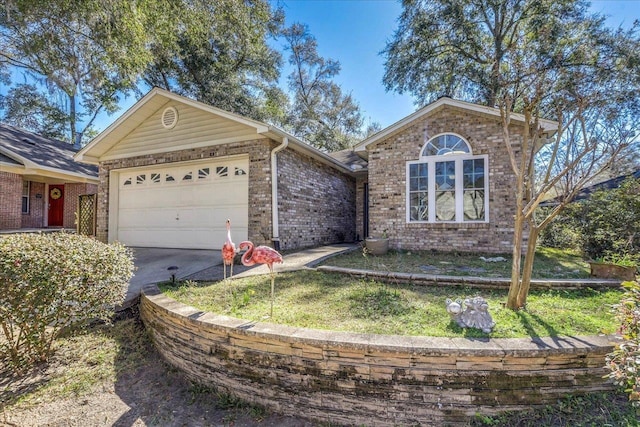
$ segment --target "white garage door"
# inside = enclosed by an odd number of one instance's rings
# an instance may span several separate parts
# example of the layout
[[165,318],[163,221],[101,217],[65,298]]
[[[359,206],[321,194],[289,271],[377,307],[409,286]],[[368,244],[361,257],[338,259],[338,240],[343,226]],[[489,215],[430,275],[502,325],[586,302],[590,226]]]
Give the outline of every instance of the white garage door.
[[236,243],[248,237],[248,158],[225,160],[221,159],[207,163],[187,164],[179,166],[136,169],[119,173],[117,240],[129,246],[148,247],[209,249],[220,249],[226,238],[226,218],[232,219],[232,238]]

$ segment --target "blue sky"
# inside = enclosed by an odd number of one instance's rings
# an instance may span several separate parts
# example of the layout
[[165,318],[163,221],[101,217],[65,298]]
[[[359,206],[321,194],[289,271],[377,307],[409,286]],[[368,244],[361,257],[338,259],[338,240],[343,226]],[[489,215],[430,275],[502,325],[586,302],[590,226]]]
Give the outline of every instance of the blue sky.
[[[384,58],[379,54],[391,38],[397,26],[397,18],[402,10],[399,1],[391,0],[274,0],[274,4],[279,4],[284,8],[287,25],[298,22],[307,24],[311,33],[316,37],[320,56],[340,61],[342,69],[340,75],[336,79],[345,92],[350,92],[359,104],[366,119],[379,122],[383,128],[401,119],[415,110],[412,98],[408,94],[402,95],[385,91],[382,81],[384,70]],[[601,0],[592,2],[592,11],[611,16],[608,20],[610,26],[615,27],[621,24],[627,26],[631,25],[634,19],[640,19],[640,0]],[[135,100],[129,98],[122,103],[123,109],[111,116],[101,116],[97,126],[101,131],[122,114]],[[288,72],[284,69],[282,79],[284,87]]]
[[[285,11],[287,25],[296,22],[306,23],[318,42],[318,49],[321,56],[338,60],[343,68],[337,79],[344,91],[350,92],[359,103],[366,118],[380,123],[383,128],[396,122],[416,110],[412,98],[407,94],[401,95],[391,92],[386,92],[382,83],[384,72],[384,59],[380,54],[397,27],[397,19],[402,10],[400,2],[393,0],[281,0],[280,3]],[[592,2],[592,11],[611,16],[608,20],[609,26],[616,27],[621,24],[627,26],[632,24],[634,19],[640,19],[640,0],[601,0]]]

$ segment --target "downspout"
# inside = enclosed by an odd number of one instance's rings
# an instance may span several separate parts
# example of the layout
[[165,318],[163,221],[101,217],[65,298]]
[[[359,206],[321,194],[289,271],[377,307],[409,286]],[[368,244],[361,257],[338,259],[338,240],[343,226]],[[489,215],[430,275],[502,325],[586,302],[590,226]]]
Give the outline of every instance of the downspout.
[[286,148],[289,142],[287,137],[283,137],[282,143],[271,151],[271,176],[272,210],[272,231],[273,235],[272,239],[274,249],[280,250],[279,231],[278,196],[278,171],[276,154]]

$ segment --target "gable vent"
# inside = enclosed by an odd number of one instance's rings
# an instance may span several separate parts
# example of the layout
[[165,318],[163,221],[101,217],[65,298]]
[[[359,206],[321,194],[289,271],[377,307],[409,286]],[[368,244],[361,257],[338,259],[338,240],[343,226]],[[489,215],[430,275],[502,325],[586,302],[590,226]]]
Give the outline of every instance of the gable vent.
[[172,129],[177,124],[178,118],[178,113],[175,107],[167,107],[164,111],[161,118],[161,122],[163,127],[167,129]]

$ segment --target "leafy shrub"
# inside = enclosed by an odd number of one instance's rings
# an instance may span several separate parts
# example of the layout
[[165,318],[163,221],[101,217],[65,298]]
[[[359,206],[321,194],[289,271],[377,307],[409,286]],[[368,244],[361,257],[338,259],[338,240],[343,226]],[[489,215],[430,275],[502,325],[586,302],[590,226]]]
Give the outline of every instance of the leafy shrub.
[[640,406],[640,282],[626,282],[622,285],[627,289],[622,298],[620,303],[616,305],[617,317],[621,324],[619,332],[625,340],[619,347],[607,356],[607,367],[612,371],[607,376],[628,393],[630,399],[635,406]]
[[85,236],[64,233],[34,234],[19,234],[0,238],[0,323],[5,340],[0,340],[0,351],[9,357],[9,362],[19,371],[36,362],[46,360],[50,352],[52,342],[65,327],[85,324],[93,319],[110,320],[115,306],[123,302],[128,282],[133,274],[133,264],[130,250],[119,244],[107,245]]
[[[575,205],[571,204],[566,207],[564,211],[559,215],[546,227],[542,231],[539,238],[540,246],[562,249],[578,249],[580,246],[580,241],[581,235],[577,229],[576,222],[574,218],[576,209]],[[544,210],[549,208],[540,208]]]
[[618,188],[609,190],[599,190],[593,193],[590,198],[576,204],[577,208],[574,215],[581,237],[581,246],[584,254],[594,260],[613,255],[635,255],[640,253],[640,180],[634,179],[627,179]]

